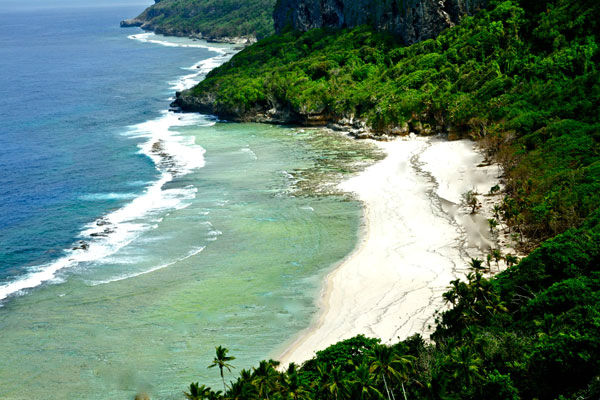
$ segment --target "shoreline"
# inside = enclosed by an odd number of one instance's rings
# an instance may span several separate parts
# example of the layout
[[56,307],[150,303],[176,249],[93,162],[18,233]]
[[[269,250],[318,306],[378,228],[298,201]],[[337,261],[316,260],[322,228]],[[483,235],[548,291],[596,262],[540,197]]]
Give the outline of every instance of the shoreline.
[[240,45],[245,47],[257,42],[257,38],[253,36],[238,36],[234,37],[222,36],[210,36],[206,37],[199,33],[187,33],[182,31],[168,30],[162,28],[150,26],[144,26],[146,21],[135,18],[122,20],[120,23],[120,27],[125,29],[130,28],[140,28],[145,32],[170,37],[186,38],[192,40],[202,40],[208,43],[228,44],[235,45]]
[[339,184],[341,190],[352,194],[363,203],[363,215],[359,239],[354,250],[327,274],[318,299],[318,311],[310,325],[289,342],[277,357],[284,366],[291,362],[300,363],[314,357],[315,353],[339,341],[361,334],[379,338],[388,345],[418,332],[426,338],[432,332],[435,311],[445,308],[442,296],[451,280],[463,277],[468,270],[468,262],[472,256],[485,260],[486,253],[503,241],[502,235],[490,233],[487,221],[491,216],[492,205],[502,195],[487,196],[479,214],[470,214],[461,203],[461,194],[469,190],[486,194],[493,185],[500,184],[496,165],[482,165],[483,158],[475,142],[466,140],[454,141],[429,137],[411,136],[388,142],[376,142],[379,148],[387,154],[385,158]]
[[[163,185],[182,175],[204,166],[204,148],[188,142],[178,134],[176,128],[199,124],[215,124],[200,114],[179,115],[165,107],[158,116],[123,128],[122,136],[145,139],[137,145],[140,152],[151,160],[158,175],[157,179],[147,184],[144,190],[127,202],[115,209],[107,211],[82,226],[70,245],[62,249],[57,258],[34,266],[5,282],[0,283],[0,309],[11,296],[18,296],[42,285],[56,280],[59,273],[63,270],[77,266],[80,262],[89,262],[108,257],[130,242],[147,228],[136,220],[147,214],[165,208],[174,208],[179,207],[196,192],[190,188],[178,189],[162,189]],[[146,40],[138,35],[128,35],[127,39],[159,45],[173,47],[187,47],[192,46],[208,49],[217,55],[199,60],[193,66],[182,67],[189,72],[174,77],[173,81],[167,83],[173,91],[196,84],[211,70],[227,61],[234,53],[233,45],[222,45],[221,48],[202,43],[181,44],[164,40]]]

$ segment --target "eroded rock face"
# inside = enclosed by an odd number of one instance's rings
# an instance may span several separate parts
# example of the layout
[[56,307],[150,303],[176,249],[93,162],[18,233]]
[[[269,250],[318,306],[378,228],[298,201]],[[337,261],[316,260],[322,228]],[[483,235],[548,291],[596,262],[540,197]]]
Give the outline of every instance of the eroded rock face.
[[134,18],[130,19],[127,19],[120,22],[120,26],[123,27],[139,27],[143,25],[144,23],[144,21]]
[[472,14],[486,6],[488,0],[278,0],[274,12],[275,29],[278,33],[289,27],[302,31],[323,27],[336,28],[349,28],[361,25],[369,25],[379,30],[388,31],[402,38],[405,43],[410,44],[435,37],[443,30],[459,22],[461,16]]

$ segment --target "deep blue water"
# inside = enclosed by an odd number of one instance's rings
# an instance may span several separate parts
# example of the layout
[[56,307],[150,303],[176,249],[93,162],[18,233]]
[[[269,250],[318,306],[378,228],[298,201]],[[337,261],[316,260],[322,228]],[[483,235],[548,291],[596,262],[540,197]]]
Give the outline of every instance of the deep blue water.
[[119,28],[119,20],[138,14],[145,6],[104,5],[99,7],[78,3],[79,7],[11,10],[0,8],[0,284],[23,274],[28,267],[46,263],[57,257],[75,241],[83,225],[130,200],[133,195],[140,193],[148,182],[156,179],[158,173],[150,159],[138,152],[138,140],[123,136],[129,126],[157,117],[168,105],[172,92],[168,82],[182,73],[181,67],[191,65],[210,53],[202,48],[177,48],[158,46],[127,39],[135,30]]

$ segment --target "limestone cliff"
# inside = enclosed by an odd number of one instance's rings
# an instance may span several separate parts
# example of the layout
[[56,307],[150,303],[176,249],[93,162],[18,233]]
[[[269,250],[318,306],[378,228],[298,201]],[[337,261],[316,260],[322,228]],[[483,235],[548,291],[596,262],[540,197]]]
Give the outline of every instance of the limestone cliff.
[[410,44],[437,36],[443,30],[458,23],[461,16],[472,14],[487,4],[487,0],[278,0],[275,7],[274,15],[275,31],[280,32],[288,27],[302,31],[323,27],[336,28],[349,28],[361,25],[369,25],[379,30],[385,30],[401,37],[405,43]]

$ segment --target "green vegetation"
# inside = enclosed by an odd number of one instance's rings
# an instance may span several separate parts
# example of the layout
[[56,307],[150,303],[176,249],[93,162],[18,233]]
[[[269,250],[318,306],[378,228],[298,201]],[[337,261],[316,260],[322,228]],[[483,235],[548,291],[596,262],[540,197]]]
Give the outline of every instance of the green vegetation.
[[[285,109],[295,123],[316,114],[334,121],[352,117],[364,120],[377,133],[414,131],[420,133],[445,132],[451,137],[469,137],[481,141],[490,159],[501,163],[505,170],[506,195],[489,227],[493,231],[500,224],[510,227],[515,238],[529,237],[535,250],[521,261],[507,254],[509,269],[493,278],[483,276],[484,260],[471,260],[471,271],[464,280],[454,280],[443,297],[452,308],[439,314],[431,344],[416,335],[391,346],[360,336],[334,344],[300,366],[290,365],[286,371],[278,372],[276,360],[264,361],[251,371],[243,370],[224,393],[208,391],[198,398],[267,399],[599,399],[600,393],[600,76],[599,63],[600,3],[594,0],[496,0],[484,11],[433,39],[402,48],[393,37],[364,28],[335,32],[316,30],[305,33],[289,32],[259,41],[213,72],[187,95],[210,98],[216,113],[244,117],[273,108]],[[475,212],[478,205],[472,193],[466,193],[463,200]],[[497,256],[489,254],[486,268]]]
[[446,31],[437,38],[406,47],[400,46],[393,37],[363,27],[348,31],[331,32],[316,30],[303,33],[289,32],[267,38],[237,54],[230,62],[212,71],[206,80],[183,95],[210,100],[213,112],[229,118],[252,119],[253,114],[274,108],[286,110],[291,122],[301,122],[316,114],[333,121],[351,117],[362,119],[376,132],[385,133],[413,131],[424,134],[442,131],[453,137],[471,137],[479,140],[489,150],[489,156],[502,164],[506,173],[507,193],[501,212],[504,222],[522,237],[527,236],[536,244],[581,223],[600,203],[600,164],[598,160],[600,133],[600,77],[599,62],[600,3],[592,0],[496,1],[474,17],[465,17],[460,25]]
[[135,19],[144,22],[144,28],[152,29],[158,33],[189,36],[200,35],[205,38],[219,39],[225,37],[249,37],[262,38],[274,33],[272,18],[272,12],[276,0],[161,0],[147,9]]
[[216,355],[212,362],[207,368],[211,368],[218,367],[223,384],[224,390],[226,390],[226,384],[224,378],[224,374],[223,372],[226,368],[230,373],[233,366],[228,363],[236,358],[231,356],[226,356],[229,350],[219,345],[216,349]]
[[340,342],[320,352],[300,367],[291,364],[286,371],[278,372],[276,360],[263,361],[251,371],[243,370],[224,393],[208,391],[196,399],[222,398],[231,399],[494,399],[502,400],[515,399],[599,399],[600,390],[600,213],[596,213],[580,228],[570,230],[543,244],[519,264],[489,280],[480,273],[482,260],[473,260],[473,268],[465,281],[453,281],[444,297],[453,307],[439,316],[433,344],[427,344],[418,334],[392,346],[381,345],[378,340],[360,336]]

